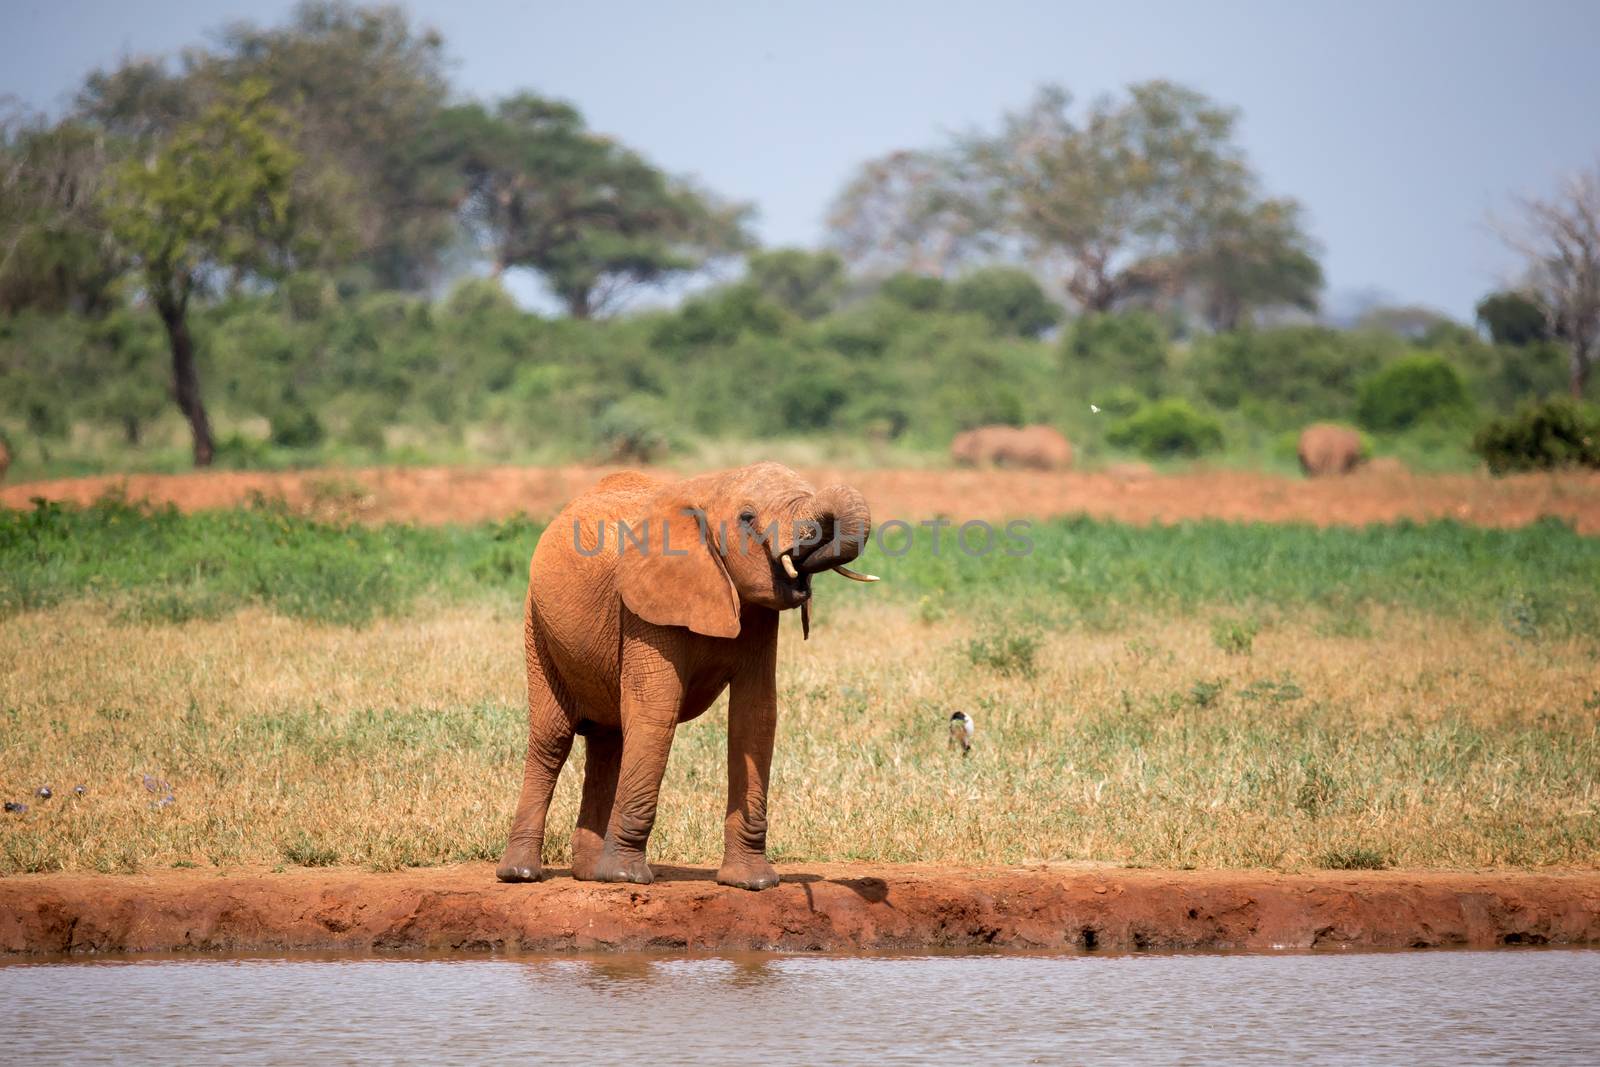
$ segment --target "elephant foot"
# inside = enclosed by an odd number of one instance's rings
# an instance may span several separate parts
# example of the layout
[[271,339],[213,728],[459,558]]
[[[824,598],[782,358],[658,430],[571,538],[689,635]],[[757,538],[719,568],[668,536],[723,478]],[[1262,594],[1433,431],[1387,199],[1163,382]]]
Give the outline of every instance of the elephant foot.
[[538,882],[542,873],[540,856],[529,849],[515,846],[509,846],[496,869],[496,877],[500,882],[515,883]]
[[603,836],[580,828],[573,836],[571,846],[572,859],[570,865],[571,874],[574,879],[591,881],[598,880],[595,872],[604,849]]
[[574,866],[574,877],[584,880],[631,883],[645,885],[652,884],[654,880],[653,872],[645,861],[642,853],[619,853],[608,847],[601,852],[586,878]]
[[726,859],[717,874],[716,880],[720,884],[752,891],[758,891],[776,886],[780,880],[779,874],[764,857]]

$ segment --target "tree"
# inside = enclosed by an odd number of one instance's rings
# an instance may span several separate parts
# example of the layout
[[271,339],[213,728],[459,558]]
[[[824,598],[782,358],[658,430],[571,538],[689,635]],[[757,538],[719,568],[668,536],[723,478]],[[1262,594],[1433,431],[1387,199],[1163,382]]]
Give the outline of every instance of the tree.
[[266,101],[267,86],[252,81],[205,111],[198,119],[177,126],[169,141],[147,157],[128,160],[114,172],[104,205],[113,231],[130,258],[166,332],[172,360],[174,398],[191,426],[195,465],[209,466],[215,451],[202,395],[188,316],[191,297],[227,271],[273,274],[294,260],[296,212],[293,182],[300,156],[286,144],[286,115]]
[[971,186],[972,176],[959,155],[948,151],[901,151],[865,163],[833,202],[828,219],[830,245],[864,273],[881,275],[905,272],[942,277],[993,252],[1000,221],[983,198]]
[[1520,347],[1547,341],[1549,337],[1547,317],[1543,308],[1535,300],[1513,289],[1488,294],[1476,305],[1476,319],[1489,332],[1492,343]]
[[1300,225],[1301,206],[1291,199],[1269,199],[1257,203],[1243,202],[1210,211],[1201,226],[1201,236],[1190,250],[1187,271],[1199,297],[1205,320],[1214,332],[1235,330],[1256,311],[1277,307],[1315,312],[1324,277],[1312,243]]
[[1567,345],[1569,356],[1569,388],[1573,398],[1582,398],[1600,341],[1600,165],[1567,178],[1556,195],[1548,198],[1527,198],[1520,201],[1521,227],[1506,234],[1507,243],[1524,258],[1529,292],[1544,311],[1551,335]]
[[1442,332],[1442,328],[1453,324],[1449,317],[1424,305],[1379,303],[1363,311],[1353,324],[1355,329],[1383,332],[1414,342],[1421,342]]
[[121,268],[101,214],[100,192],[110,152],[101,131],[71,118],[51,127],[40,118],[20,116],[0,124],[0,310],[12,314],[26,307],[52,312],[72,311],[91,315],[103,314],[113,303],[112,288]]
[[438,280],[445,252],[458,237],[456,212],[462,193],[459,165],[435,130],[449,95],[443,37],[431,28],[413,26],[404,9],[393,5],[356,6],[341,0],[301,0],[286,25],[265,28],[241,21],[220,34],[218,50],[192,61],[193,78],[216,88],[258,79],[269,86],[269,100],[290,117],[304,186],[325,188],[324,200],[341,204],[347,216],[340,226],[354,238],[350,247],[380,286],[420,292]]
[[748,261],[748,280],[763,294],[802,318],[817,318],[833,310],[843,293],[845,282],[843,262],[837,254],[828,251],[814,252],[802,249],[778,249],[750,254]]
[[442,119],[442,138],[459,158],[467,181],[465,216],[489,249],[496,273],[515,266],[537,271],[575,318],[588,318],[611,307],[631,287],[656,284],[704,267],[709,260],[743,250],[750,243],[744,228],[747,207],[723,203],[684,180],[670,177],[629,149],[587,130],[580,114],[569,105],[525,93],[503,100],[491,111],[475,104],[454,108]]
[[897,153],[866,165],[842,193],[831,218],[833,243],[858,267],[878,271],[902,267],[940,274],[979,258],[1021,261],[1060,281],[1060,288],[1085,312],[1104,312],[1129,303],[1155,304],[1199,292],[1209,320],[1226,328],[1257,308],[1285,304],[1312,308],[1323,279],[1294,200],[1261,198],[1255,176],[1233,137],[1238,114],[1191,90],[1163,80],[1132,85],[1125,100],[1099,99],[1076,118],[1068,92],[1047,86],[1021,111],[1005,115],[997,131],[972,133],[941,149]]
[[985,317],[998,333],[1035,338],[1061,321],[1061,309],[1050,300],[1034,277],[1025,270],[1007,267],[988,267],[966,274],[950,286],[949,305],[952,310],[977,313]]

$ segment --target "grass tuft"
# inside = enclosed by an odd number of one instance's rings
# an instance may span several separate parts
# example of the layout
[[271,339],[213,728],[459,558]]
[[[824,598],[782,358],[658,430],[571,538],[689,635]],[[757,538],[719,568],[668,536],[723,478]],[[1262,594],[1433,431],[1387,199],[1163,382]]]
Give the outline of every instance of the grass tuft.
[[1380,870],[1390,868],[1392,864],[1386,856],[1378,850],[1361,846],[1350,846],[1331,850],[1321,855],[1316,862],[1316,866],[1324,869],[1337,870]]

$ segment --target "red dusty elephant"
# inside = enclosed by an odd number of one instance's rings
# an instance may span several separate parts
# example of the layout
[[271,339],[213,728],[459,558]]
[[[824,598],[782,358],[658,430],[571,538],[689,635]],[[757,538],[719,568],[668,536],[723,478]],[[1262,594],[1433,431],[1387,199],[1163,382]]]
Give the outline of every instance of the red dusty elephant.
[[1300,435],[1297,451],[1302,471],[1309,477],[1320,477],[1346,474],[1357,468],[1365,459],[1363,445],[1360,435],[1350,428],[1330,423],[1319,423],[1306,428]]
[[951,459],[961,466],[989,466],[1041,470],[1063,470],[1072,467],[1073,451],[1071,444],[1060,432],[1049,426],[1037,425],[1020,428],[993,424],[962,432],[953,439],[951,446]]
[[577,735],[586,737],[582,798],[572,845],[572,873],[581,880],[648,883],[654,879],[644,855],[674,731],[706,710],[724,689],[730,689],[728,720],[729,790],[719,882],[756,891],[776,884],[779,877],[766,858],[767,794],[777,712],[776,663],[780,611],[799,607],[807,623],[814,576],[830,571],[865,582],[877,579],[848,570],[871,534],[870,510],[859,491],[841,484],[816,490],[785,466],[767,463],[670,483],[632,471],[611,475],[571,502],[543,532],[532,559],[524,616],[530,729],[521,794],[497,878],[512,883],[539,879],[547,811],[557,779]]

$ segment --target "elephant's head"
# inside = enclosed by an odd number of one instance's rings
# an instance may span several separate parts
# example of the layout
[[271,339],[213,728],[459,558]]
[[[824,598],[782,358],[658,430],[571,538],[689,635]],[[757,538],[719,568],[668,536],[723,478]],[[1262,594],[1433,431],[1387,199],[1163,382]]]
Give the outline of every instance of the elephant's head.
[[617,575],[619,593],[630,610],[648,622],[685,627],[708,636],[735,637],[740,631],[740,606],[747,604],[782,610],[800,606],[808,627],[813,575],[832,570],[855,580],[876,581],[871,575],[860,575],[845,566],[860,555],[871,532],[870,512],[862,495],[852,487],[834,484],[819,491],[782,464],[764,463],[664,486],[651,499],[643,517],[649,525],[646,546],[622,545]]

